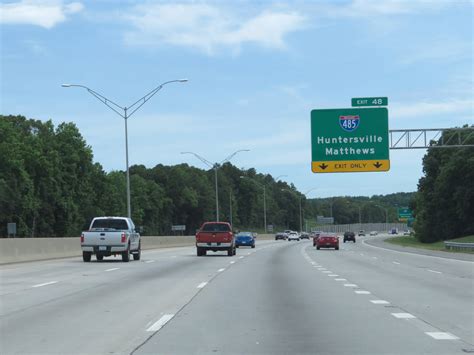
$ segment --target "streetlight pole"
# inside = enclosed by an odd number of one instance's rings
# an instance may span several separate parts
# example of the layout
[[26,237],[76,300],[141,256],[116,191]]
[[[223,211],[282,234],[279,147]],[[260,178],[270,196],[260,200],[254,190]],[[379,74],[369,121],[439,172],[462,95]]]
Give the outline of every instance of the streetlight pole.
[[[264,225],[265,235],[267,232],[267,221],[266,202],[266,188],[265,184],[261,184],[256,181],[252,179],[250,180],[254,182],[254,183],[263,188],[263,195],[264,213]],[[251,179],[245,176],[240,176],[241,180],[242,179],[246,178]]]
[[[300,227],[300,231],[301,233],[303,229],[302,226],[302,196],[304,196],[311,192],[312,191],[317,189],[318,188],[314,188],[310,189],[304,193],[299,195],[299,213]],[[287,191],[291,193],[295,193],[295,194],[297,193],[292,190],[286,189],[282,189],[282,191]]]
[[241,150],[238,150],[233,153],[230,155],[225,159],[219,163],[213,163],[199,155],[193,152],[181,152],[181,154],[189,154],[193,155],[198,159],[200,160],[206,165],[210,168],[214,169],[215,177],[215,188],[216,210],[216,221],[219,222],[219,213],[218,190],[218,180],[217,171],[222,165],[223,164],[231,160],[234,156],[240,152],[247,152],[251,150],[245,149]]
[[232,190],[229,191],[230,211],[229,210],[230,214],[230,223],[232,227],[233,225],[233,218],[232,213],[233,215],[232,208]]
[[[66,88],[73,87],[83,88],[124,119],[125,127],[125,139],[126,161],[126,182],[127,204],[127,216],[131,219],[131,208],[130,185],[129,165],[128,142],[128,129],[127,122],[130,117],[150,99],[167,84],[178,82],[183,83],[188,81],[188,79],[178,79],[165,82],[161,84],[129,106],[121,106],[97,92],[84,85],[74,84],[62,84],[61,86]],[[129,113],[130,108],[131,112]]]

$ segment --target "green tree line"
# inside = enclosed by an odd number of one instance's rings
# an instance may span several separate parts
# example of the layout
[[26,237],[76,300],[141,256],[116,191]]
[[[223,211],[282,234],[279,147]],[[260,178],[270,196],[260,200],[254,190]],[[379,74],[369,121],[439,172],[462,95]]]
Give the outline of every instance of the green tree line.
[[[126,188],[124,171],[105,172],[100,163],[94,163],[92,149],[87,144],[74,123],[61,123],[55,128],[51,121],[44,122],[19,116],[0,116],[0,236],[6,236],[8,222],[17,222],[17,235],[23,237],[51,237],[78,236],[81,230],[86,229],[93,217],[107,215],[126,215]],[[220,220],[233,222],[234,229],[264,231],[264,186],[266,199],[267,223],[276,229],[299,229],[301,201],[303,219],[315,221],[317,215],[334,216],[336,224],[359,223],[359,210],[361,222],[393,222],[397,220],[397,208],[409,205],[413,193],[400,193],[383,196],[361,197],[339,197],[307,200],[292,184],[275,180],[271,175],[259,173],[254,169],[240,169],[227,162],[218,169]],[[136,225],[143,226],[145,235],[171,234],[171,225],[186,225],[186,234],[192,234],[204,221],[215,220],[215,204],[214,171],[200,169],[183,164],[168,166],[159,164],[151,168],[136,164],[130,168],[132,217]]]
[[[468,147],[444,148],[434,147],[429,149],[423,160],[423,171],[425,175],[419,181],[417,194],[412,204],[415,214],[415,230],[417,238],[423,242],[432,242],[466,236],[474,234],[474,147]],[[462,135],[461,140],[468,144],[474,144],[474,135],[472,130],[447,130],[439,139],[438,143],[443,142],[454,145],[458,134]]]

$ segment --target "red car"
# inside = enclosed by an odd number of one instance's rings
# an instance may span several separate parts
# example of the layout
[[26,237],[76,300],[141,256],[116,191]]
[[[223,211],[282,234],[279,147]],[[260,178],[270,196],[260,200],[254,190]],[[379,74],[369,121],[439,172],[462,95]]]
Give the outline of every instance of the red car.
[[321,248],[335,248],[335,250],[339,250],[339,239],[337,235],[333,234],[320,234],[316,241],[316,247],[318,251]]

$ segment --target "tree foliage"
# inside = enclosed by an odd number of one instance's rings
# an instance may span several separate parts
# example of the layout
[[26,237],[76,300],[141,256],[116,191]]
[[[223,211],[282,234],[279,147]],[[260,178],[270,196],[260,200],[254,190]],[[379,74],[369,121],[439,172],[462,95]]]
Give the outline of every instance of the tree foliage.
[[[423,171],[425,175],[419,181],[417,194],[413,206],[415,210],[415,229],[417,238],[423,242],[431,242],[450,239],[474,234],[474,150],[471,146],[464,148],[430,148],[423,159]],[[440,140],[449,141],[452,136],[460,132],[446,130]],[[474,144],[474,136],[468,136],[469,132],[467,130],[461,133],[469,144]]]
[[[17,222],[18,235],[24,237],[53,237],[76,236],[89,225],[91,219],[96,216],[126,215],[126,183],[124,171],[105,172],[100,163],[94,163],[92,150],[73,123],[62,123],[55,128],[51,121],[44,122],[19,116],[0,116],[0,235],[5,237],[7,222]],[[218,168],[219,219],[225,221],[232,221],[235,229],[264,230],[264,192],[266,207],[266,221],[276,229],[300,229],[300,202],[304,219],[316,220],[317,215],[329,216],[333,213],[336,223],[358,223],[360,209],[362,222],[385,222],[385,210],[391,222],[397,220],[396,207],[407,207],[413,194],[401,193],[384,196],[360,197],[341,197],[308,200],[291,184],[275,180],[271,175],[259,173],[254,169],[239,169],[228,162]],[[186,225],[186,233],[193,234],[202,222],[216,219],[214,169],[204,170],[183,164],[168,166],[159,164],[151,168],[136,164],[130,168],[132,217],[136,225],[144,227],[144,233],[148,235],[158,235],[171,234],[171,225]],[[468,194],[463,189],[456,194]]]

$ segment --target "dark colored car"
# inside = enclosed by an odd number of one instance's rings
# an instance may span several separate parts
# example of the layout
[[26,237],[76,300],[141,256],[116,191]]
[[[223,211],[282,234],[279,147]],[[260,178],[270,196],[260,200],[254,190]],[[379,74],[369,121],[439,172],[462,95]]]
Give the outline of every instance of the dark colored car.
[[321,234],[318,238],[316,242],[316,247],[318,251],[321,248],[335,248],[335,250],[339,250],[339,239],[337,235],[333,234]]
[[250,246],[251,248],[255,248],[255,238],[252,232],[241,232],[236,235],[235,240],[235,244],[237,248],[241,246]]
[[309,234],[305,232],[302,232],[300,236],[300,239],[308,239],[309,241],[310,237]]
[[275,236],[275,240],[286,240],[287,238],[287,234],[285,233],[277,233]]
[[318,239],[322,232],[318,231],[313,233],[312,232],[313,243],[313,247],[315,247]]
[[346,241],[353,241],[355,244],[356,240],[355,233],[351,231],[346,231],[344,234],[343,240],[344,244]]

